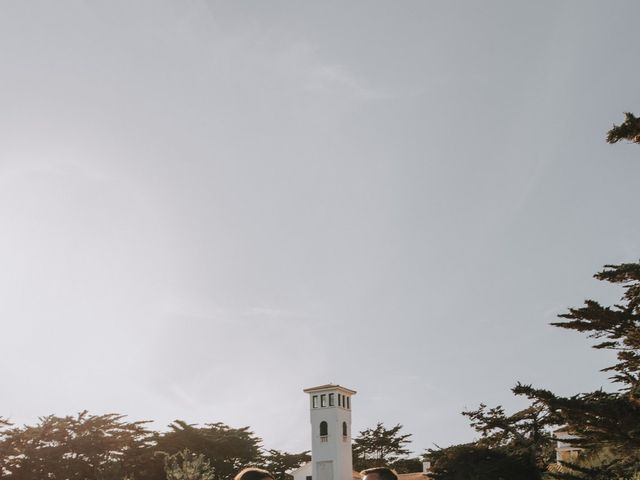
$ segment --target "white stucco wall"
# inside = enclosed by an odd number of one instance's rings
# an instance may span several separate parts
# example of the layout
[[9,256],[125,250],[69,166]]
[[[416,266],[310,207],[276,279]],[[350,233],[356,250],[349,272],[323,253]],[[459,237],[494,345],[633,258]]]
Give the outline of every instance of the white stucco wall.
[[[338,406],[338,394],[349,398],[349,407],[351,407],[351,396],[356,392],[337,386],[327,386],[326,388],[305,390],[309,395],[309,400],[312,442],[312,480],[352,480],[351,414],[351,409],[343,405]],[[327,422],[328,430],[326,437],[320,437],[320,425],[323,421]],[[320,395],[327,395],[326,406],[322,407],[320,401]],[[334,394],[334,405],[330,407],[328,399],[329,394]],[[313,395],[318,395],[317,407],[313,408]],[[343,437],[343,421],[347,427],[347,435]]]
[[312,462],[307,462],[301,466],[297,469],[291,472],[292,476],[293,476],[294,480],[307,480],[307,477],[312,476]]

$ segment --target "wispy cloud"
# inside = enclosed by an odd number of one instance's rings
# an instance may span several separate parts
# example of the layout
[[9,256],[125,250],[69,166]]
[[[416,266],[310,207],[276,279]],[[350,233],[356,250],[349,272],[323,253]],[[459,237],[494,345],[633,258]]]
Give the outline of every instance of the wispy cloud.
[[388,89],[375,85],[371,81],[348,65],[338,62],[333,58],[325,58],[310,44],[302,42],[293,44],[282,50],[273,58],[270,67],[286,78],[289,85],[308,93],[320,94],[345,97],[364,101],[396,98],[399,92],[393,92]]

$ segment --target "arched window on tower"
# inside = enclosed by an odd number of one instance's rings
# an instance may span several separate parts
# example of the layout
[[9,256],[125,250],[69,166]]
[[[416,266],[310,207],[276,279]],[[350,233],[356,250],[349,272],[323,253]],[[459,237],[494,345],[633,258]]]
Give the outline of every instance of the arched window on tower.
[[328,432],[328,424],[326,421],[322,421],[319,426],[320,432],[320,436],[321,442],[327,442]]
[[342,430],[343,440],[347,441],[346,440],[347,435],[348,437],[348,429],[347,424],[348,423],[344,422],[342,424]]

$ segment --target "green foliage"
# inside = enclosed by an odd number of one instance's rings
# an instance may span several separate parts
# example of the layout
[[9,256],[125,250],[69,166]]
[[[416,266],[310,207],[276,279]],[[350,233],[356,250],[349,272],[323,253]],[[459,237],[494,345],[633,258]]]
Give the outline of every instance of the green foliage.
[[[247,427],[236,429],[220,423],[209,424],[203,427],[192,426],[180,421],[174,422],[168,432],[161,434],[148,430],[145,422],[126,422],[124,416],[115,414],[93,415],[83,412],[74,417],[45,416],[34,426],[14,427],[3,418],[0,427],[0,480],[120,480],[127,478],[134,480],[166,480],[165,468],[169,468],[167,475],[174,475],[169,480],[190,479],[189,475],[201,474],[202,478],[207,480],[230,479],[241,467],[261,461],[260,441]],[[286,458],[292,463],[294,458]]]
[[613,350],[617,353],[618,363],[603,370],[614,372],[611,378],[614,382],[620,383],[629,396],[631,400],[640,404],[640,263],[630,263],[632,264],[606,265],[604,270],[594,275],[597,279],[623,285],[624,293],[622,298],[623,304],[610,307],[603,307],[597,301],[587,300],[584,307],[569,309],[569,313],[559,316],[569,320],[555,323],[551,325],[584,333],[590,337],[600,340],[593,348]]
[[214,480],[231,478],[236,472],[246,465],[257,464],[261,462],[262,458],[260,447],[261,439],[248,429],[250,427],[233,428],[219,422],[210,424],[200,427],[188,424],[180,419],[170,425],[171,430],[158,438],[158,444],[157,448],[161,451],[174,454],[186,448],[192,452],[202,454],[209,461],[214,473]]
[[353,462],[355,470],[359,470],[376,466],[389,466],[393,467],[398,460],[410,453],[404,446],[412,442],[410,440],[411,434],[401,434],[402,425],[398,424],[390,428],[385,428],[382,422],[378,422],[374,428],[366,429],[360,432],[358,437],[354,439],[353,446]]
[[504,450],[520,458],[528,459],[529,463],[543,469],[551,462],[554,456],[554,440],[550,426],[557,425],[557,419],[546,407],[542,402],[534,402],[530,406],[511,415],[506,415],[502,407],[487,408],[483,403],[477,410],[462,412],[470,419],[472,427],[482,435],[477,444],[484,447]]
[[311,460],[310,452],[306,451],[296,454],[283,452],[273,449],[268,449],[264,458],[264,464],[266,469],[272,473],[277,480],[289,480],[293,477],[286,472],[296,469],[303,464]]
[[418,457],[412,457],[408,458],[401,458],[395,461],[392,466],[395,471],[400,474],[405,473],[411,473],[422,472],[423,466],[422,458]]
[[631,113],[625,111],[625,121],[620,125],[614,125],[607,135],[607,142],[612,144],[621,140],[625,140],[634,143],[640,143],[640,119],[636,117]]
[[478,409],[462,413],[470,419],[472,427],[481,434],[481,438],[473,444],[459,445],[443,449],[428,450],[424,457],[432,463],[432,476],[435,480],[532,479],[538,479],[554,456],[554,443],[550,426],[555,425],[555,418],[541,402],[534,402],[532,405],[511,415],[507,415],[501,406],[489,408],[482,403]]
[[437,450],[429,450],[426,456],[432,463],[430,477],[435,480],[539,480],[541,476],[539,470],[529,462],[528,458],[510,454],[501,449],[491,448],[474,444],[464,444]]
[[187,448],[172,455],[166,455],[164,461],[166,480],[214,480],[215,476],[212,468],[209,462],[203,454],[193,454]]
[[592,300],[587,300],[584,307],[569,309],[569,313],[559,316],[567,320],[552,324],[558,327],[577,331],[597,340],[594,348],[616,351],[617,362],[603,371],[612,372],[611,379],[622,387],[618,392],[611,393],[600,390],[567,397],[558,396],[547,390],[534,388],[529,385],[518,384],[514,390],[516,394],[523,395],[543,404],[579,438],[570,441],[588,452],[596,452],[606,448],[615,453],[614,460],[590,467],[589,476],[576,478],[630,478],[637,473],[637,467],[640,462],[640,263],[607,265],[604,270],[596,274],[594,278],[623,286],[624,292],[621,305],[603,306]]
[[41,418],[37,425],[11,428],[0,433],[0,475],[13,480],[28,480],[44,478],[52,480],[101,480],[120,479],[124,476],[133,472],[134,464],[138,464],[147,451],[153,434],[145,427],[145,422],[126,422],[123,415],[114,414],[98,415],[90,415],[85,411],[74,417],[62,417],[50,416]]

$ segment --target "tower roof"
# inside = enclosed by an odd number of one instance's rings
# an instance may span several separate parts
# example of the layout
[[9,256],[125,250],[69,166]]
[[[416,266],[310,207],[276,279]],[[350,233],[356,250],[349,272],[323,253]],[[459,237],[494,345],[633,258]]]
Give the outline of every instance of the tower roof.
[[306,393],[310,393],[323,391],[327,390],[336,389],[341,390],[351,395],[358,393],[354,390],[349,389],[340,385],[329,383],[331,384],[326,384],[314,387],[310,387],[303,390]]

